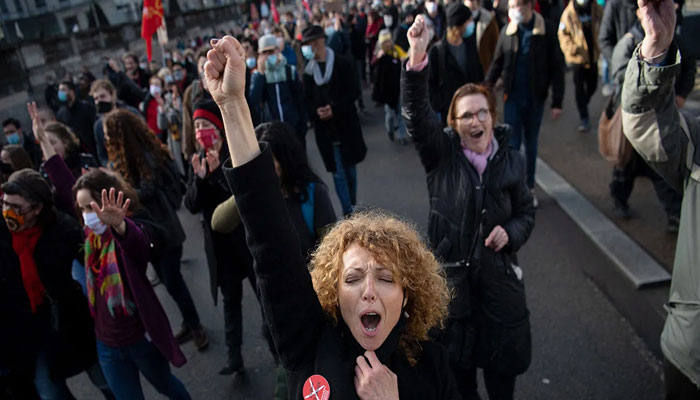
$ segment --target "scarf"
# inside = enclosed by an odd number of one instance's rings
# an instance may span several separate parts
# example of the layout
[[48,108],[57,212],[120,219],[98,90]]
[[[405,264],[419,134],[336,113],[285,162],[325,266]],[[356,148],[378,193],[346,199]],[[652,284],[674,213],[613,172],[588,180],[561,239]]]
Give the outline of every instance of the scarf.
[[33,313],[36,313],[37,309],[43,302],[46,291],[39,277],[36,263],[34,257],[34,252],[38,241],[42,234],[42,229],[37,226],[25,230],[16,232],[11,230],[13,248],[19,259],[20,263],[22,278],[26,293],[27,293]]
[[498,149],[498,143],[494,137],[484,153],[477,153],[465,147],[463,147],[464,154],[469,161],[474,167],[477,171],[480,179],[482,179],[483,172],[484,172],[488,162],[492,156]]
[[269,66],[265,65],[265,77],[266,83],[276,83],[283,82],[287,81],[287,70],[286,72],[287,61],[285,57],[279,54],[279,61],[273,68],[269,68]]
[[310,60],[307,64],[305,69],[305,73],[313,76],[315,81],[316,85],[321,86],[328,83],[332,76],[334,61],[335,56],[333,51],[330,47],[326,47],[326,66],[324,74],[322,76],[318,62],[314,59]]
[[133,315],[135,305],[125,294],[122,279],[118,269],[115,240],[110,229],[99,235],[86,227],[85,256],[86,281],[88,300],[91,312],[94,316],[95,296],[95,288],[99,285],[99,295],[105,297],[107,306],[111,316],[115,318],[115,308],[121,308],[123,315]]

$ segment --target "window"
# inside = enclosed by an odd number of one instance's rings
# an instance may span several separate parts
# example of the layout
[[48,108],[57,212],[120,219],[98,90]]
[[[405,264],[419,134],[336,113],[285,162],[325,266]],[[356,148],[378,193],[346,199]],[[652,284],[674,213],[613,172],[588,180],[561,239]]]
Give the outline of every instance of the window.
[[14,4],[15,6],[16,12],[22,12],[23,10],[22,6],[19,0],[14,0]]
[[6,0],[0,0],[0,12],[4,14],[8,14],[9,13],[8,10],[7,5],[5,1]]
[[46,7],[46,0],[35,0],[35,4],[36,8],[41,8]]

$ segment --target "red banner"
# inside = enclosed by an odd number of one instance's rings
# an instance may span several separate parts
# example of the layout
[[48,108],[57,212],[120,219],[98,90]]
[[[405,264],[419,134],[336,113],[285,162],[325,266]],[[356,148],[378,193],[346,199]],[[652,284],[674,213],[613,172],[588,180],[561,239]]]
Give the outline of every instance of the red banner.
[[163,23],[164,13],[162,2],[162,0],[144,0],[143,7],[141,37],[145,40],[148,59],[150,63],[152,52],[152,36]]

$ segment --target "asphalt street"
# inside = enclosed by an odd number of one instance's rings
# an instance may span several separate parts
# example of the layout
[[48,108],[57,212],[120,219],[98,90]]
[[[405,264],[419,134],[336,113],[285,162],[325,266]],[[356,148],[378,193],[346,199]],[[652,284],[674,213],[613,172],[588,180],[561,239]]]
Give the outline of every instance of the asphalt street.
[[[645,343],[606,295],[607,274],[616,274],[614,266],[550,198],[539,190],[540,203],[533,234],[518,256],[524,271],[533,335],[533,357],[531,367],[516,383],[516,399],[624,400],[662,399],[663,387],[658,353],[650,349],[649,340],[654,341],[655,329]],[[216,375],[226,358],[224,342],[222,306],[214,307],[210,294],[199,217],[190,215],[183,209],[179,214],[188,235],[182,269],[210,338],[209,350],[199,353],[191,342],[183,346],[189,362],[174,373],[183,380],[194,399],[272,399],[275,376],[273,361],[261,336],[260,309],[248,283],[244,281],[244,339],[243,352],[248,374],[232,377]],[[369,150],[365,161],[358,166],[359,184],[358,200],[361,208],[372,207],[390,211],[412,221],[421,231],[425,231],[428,212],[428,199],[424,174],[413,146],[403,146],[389,142],[383,127],[383,108],[373,108],[366,91],[367,112],[361,115],[365,139]],[[547,155],[557,152],[551,136],[567,137],[570,142],[591,139],[575,137],[576,114],[569,75],[564,117],[554,124],[544,117],[542,154]],[[313,137],[312,131],[307,138],[309,156],[316,171],[330,185],[336,212],[341,209],[333,192],[331,176],[323,170]],[[78,398],[101,398],[84,374],[70,380],[70,386]],[[180,314],[160,284],[156,289],[169,315],[175,329],[180,322]],[[578,152],[574,143],[565,148],[574,169]],[[621,281],[612,289],[624,293],[636,291],[631,284]],[[160,398],[147,382],[143,381],[147,399]],[[663,298],[666,288],[658,288],[659,298]],[[607,182],[598,178],[597,184],[605,186]]]

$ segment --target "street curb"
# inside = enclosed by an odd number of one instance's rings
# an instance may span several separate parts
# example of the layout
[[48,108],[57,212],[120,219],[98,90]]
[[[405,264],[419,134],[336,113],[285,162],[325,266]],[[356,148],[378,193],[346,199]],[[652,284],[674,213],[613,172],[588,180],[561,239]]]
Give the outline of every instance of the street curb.
[[536,180],[538,185],[551,197],[557,202],[562,209],[638,289],[667,282],[671,279],[669,272],[603,214],[589,201],[574,188],[545,162],[538,158]]

